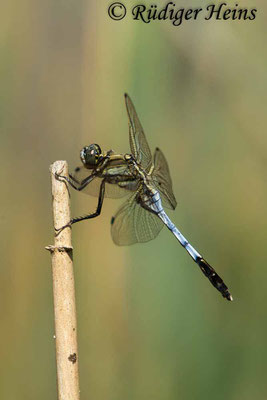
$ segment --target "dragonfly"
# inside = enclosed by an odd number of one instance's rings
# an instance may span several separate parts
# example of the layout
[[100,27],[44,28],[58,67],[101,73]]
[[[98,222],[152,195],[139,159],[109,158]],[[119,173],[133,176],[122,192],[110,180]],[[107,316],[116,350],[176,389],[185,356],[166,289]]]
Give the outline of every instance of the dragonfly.
[[126,93],[125,100],[129,123],[129,139],[131,152],[127,154],[118,154],[111,150],[103,153],[98,143],[83,147],[80,153],[82,165],[76,168],[73,174],[68,177],[56,174],[57,179],[67,182],[76,190],[94,196],[98,196],[98,204],[95,212],[71,219],[69,223],[56,231],[60,231],[78,222],[96,217],[100,215],[105,197],[114,198],[121,198],[128,195],[127,199],[121,206],[111,220],[111,235],[115,244],[120,246],[151,241],[156,237],[165,225],[191,257],[211,283],[227,300],[232,301],[233,299],[225,283],[212,267],[181,233],[165,212],[164,208],[175,209],[177,204],[176,199],[173,193],[172,182],[167,161],[160,149],[156,148],[153,157],[143,129],[132,101]]

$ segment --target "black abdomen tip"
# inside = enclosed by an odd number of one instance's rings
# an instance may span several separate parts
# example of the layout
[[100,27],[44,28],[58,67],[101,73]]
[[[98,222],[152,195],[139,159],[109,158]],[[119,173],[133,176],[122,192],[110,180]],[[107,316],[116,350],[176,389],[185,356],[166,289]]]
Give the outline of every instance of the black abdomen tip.
[[228,288],[220,277],[215,271],[207,262],[207,261],[202,258],[197,259],[196,261],[204,275],[209,279],[212,284],[217,290],[221,292],[222,296],[228,300],[229,301],[233,301],[233,298],[228,289]]

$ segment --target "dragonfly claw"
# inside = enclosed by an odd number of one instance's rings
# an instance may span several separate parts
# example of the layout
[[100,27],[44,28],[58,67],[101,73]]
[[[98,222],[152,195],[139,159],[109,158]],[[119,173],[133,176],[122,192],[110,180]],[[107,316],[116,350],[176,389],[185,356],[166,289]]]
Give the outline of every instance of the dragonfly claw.
[[71,220],[69,223],[65,225],[60,228],[58,228],[54,227],[55,233],[56,231],[56,236],[58,236],[65,228],[70,227],[71,227]]
[[63,170],[62,168],[59,172],[58,174],[57,170],[54,174],[56,179],[62,181],[63,181],[67,178],[66,177],[61,175],[61,174]]

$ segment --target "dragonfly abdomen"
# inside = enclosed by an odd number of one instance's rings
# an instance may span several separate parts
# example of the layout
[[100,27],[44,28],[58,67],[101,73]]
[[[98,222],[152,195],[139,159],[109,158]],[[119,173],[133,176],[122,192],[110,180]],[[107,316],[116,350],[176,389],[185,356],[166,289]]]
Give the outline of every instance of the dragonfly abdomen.
[[189,254],[200,268],[203,273],[210,281],[215,288],[220,291],[223,297],[230,301],[234,300],[233,299],[227,287],[223,281],[220,277],[210,265],[203,258],[193,247],[181,233],[178,229],[172,222],[163,209],[158,214],[159,217],[178,240],[181,245],[186,249]]
[[172,222],[163,209],[162,210],[158,215],[164,223],[168,228],[174,235],[178,240],[181,245],[186,249],[189,254],[196,262],[198,258],[201,258],[201,256],[193,247],[182,234],[178,229]]

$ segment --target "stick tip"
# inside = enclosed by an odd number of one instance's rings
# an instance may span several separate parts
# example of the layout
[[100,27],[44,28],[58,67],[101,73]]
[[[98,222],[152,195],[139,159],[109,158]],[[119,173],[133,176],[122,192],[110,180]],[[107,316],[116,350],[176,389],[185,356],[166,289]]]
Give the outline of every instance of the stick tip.
[[50,172],[54,173],[57,172],[58,172],[66,167],[67,163],[67,161],[63,160],[59,160],[54,162],[50,165]]

